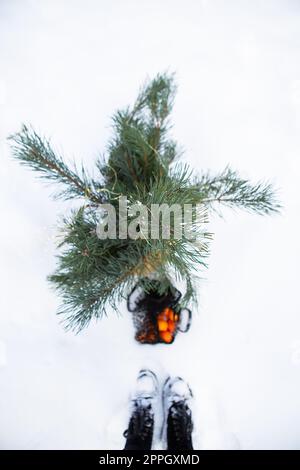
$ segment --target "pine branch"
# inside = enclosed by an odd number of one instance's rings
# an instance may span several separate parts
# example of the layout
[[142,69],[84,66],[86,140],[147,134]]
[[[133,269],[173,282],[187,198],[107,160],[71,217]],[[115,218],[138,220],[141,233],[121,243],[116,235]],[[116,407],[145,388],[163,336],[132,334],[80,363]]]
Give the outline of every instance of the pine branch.
[[56,198],[62,198],[66,200],[76,197],[83,197],[87,198],[94,203],[99,203],[103,201],[103,196],[101,192],[96,192],[94,182],[88,176],[84,168],[81,168],[81,175],[77,170],[75,166],[74,171],[68,167],[61,157],[57,155],[51,147],[49,141],[40,137],[34,130],[23,125],[21,131],[9,137],[13,143],[12,147],[13,155],[21,164],[30,168],[38,173],[40,177],[49,181],[63,185],[65,188],[56,194]]
[[[59,184],[62,188],[57,197],[68,199],[83,197],[90,201],[63,221],[62,233],[63,239],[59,246],[60,252],[56,271],[49,279],[61,295],[63,303],[59,311],[67,327],[80,332],[93,318],[97,319],[105,315],[109,306],[116,310],[118,302],[126,297],[135,282],[141,282],[145,290],[151,289],[153,275],[159,282],[161,295],[172,287],[172,278],[186,282],[186,292],[181,301],[183,306],[197,297],[194,283],[199,268],[206,267],[206,259],[209,253],[209,242],[212,235],[205,230],[207,220],[207,209],[215,210],[218,204],[224,204],[232,208],[237,207],[261,214],[267,214],[278,211],[280,207],[271,186],[264,182],[253,185],[228,168],[214,176],[208,173],[193,181],[190,169],[185,165],[170,165],[179,155],[176,142],[169,138],[170,123],[169,119],[176,89],[173,75],[159,74],[142,88],[133,107],[115,113],[113,120],[113,136],[108,146],[106,158],[95,163],[99,173],[99,180],[90,177],[84,168],[69,167],[52,148],[49,141],[41,137],[33,130],[25,126],[11,138],[14,157],[22,164],[34,170],[43,179]],[[129,202],[128,222],[135,222],[135,216],[130,213],[130,206],[143,204],[149,217],[147,228],[149,234],[136,239],[98,239],[96,231],[97,224],[103,221],[97,210],[98,204],[104,202],[112,204],[116,211],[117,226],[120,219],[118,200],[121,195],[126,195]],[[175,232],[175,222],[180,215],[173,213],[169,222],[164,222],[162,217],[151,220],[152,204],[164,204],[169,208],[179,204],[180,212],[185,203],[193,208],[191,224],[179,218],[180,227],[184,229],[179,240]],[[151,238],[152,229],[158,229],[159,235]],[[163,228],[169,231],[169,238],[163,236]],[[140,230],[144,218],[138,225]]]
[[281,206],[276,199],[272,185],[264,182],[260,182],[256,184],[252,185],[248,180],[240,178],[236,172],[227,167],[220,175],[213,176],[209,173],[204,174],[201,178],[197,180],[196,185],[199,189],[200,198],[203,203],[211,208],[216,209],[215,203],[223,204],[233,208],[236,207],[260,214],[268,214],[278,212]]
[[131,113],[131,119],[140,118],[141,114],[148,112],[148,121],[151,121],[154,127],[162,129],[172,110],[176,89],[174,78],[174,74],[162,73],[164,74],[159,74],[153,79],[144,85],[141,90]]
[[167,139],[167,133],[170,125],[168,119],[172,109],[175,90],[174,77],[166,74],[159,74],[156,78],[143,87],[132,109],[128,108],[122,111],[117,111],[113,118],[113,124],[114,136],[110,143],[108,150],[109,154],[108,167],[103,168],[108,184],[113,181],[115,173],[117,173],[119,182],[127,188],[132,187],[142,179],[146,187],[152,178],[158,175],[163,176],[167,174],[169,165],[178,155],[176,143]]

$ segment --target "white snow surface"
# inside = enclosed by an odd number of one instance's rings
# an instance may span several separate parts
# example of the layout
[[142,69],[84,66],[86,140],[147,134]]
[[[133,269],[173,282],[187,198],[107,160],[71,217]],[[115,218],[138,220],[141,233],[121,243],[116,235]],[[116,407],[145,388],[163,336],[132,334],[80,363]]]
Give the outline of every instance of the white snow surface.
[[[185,1],[131,0],[0,0],[0,186],[1,190],[0,273],[0,449],[110,449],[123,447],[129,397],[139,368],[150,364],[163,381],[168,374],[182,376],[188,381],[195,394],[195,448],[300,449],[300,344],[299,263],[300,25],[300,3],[295,0],[189,0]],[[208,270],[201,273],[203,281],[199,282],[199,309],[194,311],[192,328],[188,334],[179,334],[173,346],[142,346],[135,342],[131,316],[123,305],[119,316],[113,312],[78,335],[65,332],[55,314],[59,300],[45,280],[55,267],[55,226],[59,216],[69,210],[73,203],[53,202],[50,198],[52,190],[11,159],[6,137],[19,129],[22,122],[30,123],[39,131],[51,137],[54,144],[68,158],[83,161],[91,168],[96,155],[104,152],[110,135],[110,116],[119,107],[132,103],[142,80],[166,69],[177,72],[179,89],[173,116],[173,133],[185,149],[184,160],[197,169],[221,170],[228,164],[255,181],[267,177],[277,186],[284,208],[281,215],[267,218],[225,210],[223,219],[213,215],[209,229],[215,233]],[[161,410],[157,410],[157,429],[161,421]],[[156,439],[155,447],[163,445]]]

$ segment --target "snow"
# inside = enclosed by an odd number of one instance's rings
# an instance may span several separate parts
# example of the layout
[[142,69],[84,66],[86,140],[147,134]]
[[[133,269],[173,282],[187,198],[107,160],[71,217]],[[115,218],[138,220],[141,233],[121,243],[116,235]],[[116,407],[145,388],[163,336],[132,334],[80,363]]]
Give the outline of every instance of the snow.
[[[118,449],[125,443],[122,434],[126,426],[128,401],[138,370],[149,364],[163,381],[167,375],[182,375],[190,384],[195,396],[196,448],[299,449],[300,392],[300,310],[298,290],[299,233],[300,53],[300,9],[297,1],[226,0],[143,2],[136,1],[2,0],[0,4],[0,98],[1,180],[0,347],[0,448],[5,449]],[[95,156],[104,150],[110,134],[109,117],[116,108],[131,103],[143,79],[165,69],[177,71],[179,91],[174,111],[174,134],[186,151],[183,158],[195,168],[222,170],[228,163],[253,180],[268,177],[279,189],[284,208],[281,216],[266,218],[226,210],[224,219],[213,217],[209,229],[215,233],[209,267],[199,285],[200,311],[194,311],[192,329],[186,334],[179,334],[172,346],[142,346],[135,342],[131,316],[123,304],[120,317],[114,312],[79,335],[65,332],[55,314],[59,301],[45,280],[55,267],[55,227],[58,217],[72,206],[50,200],[51,190],[10,159],[6,137],[27,121],[46,134],[66,156],[92,165]],[[157,410],[157,427],[161,422],[161,410]]]

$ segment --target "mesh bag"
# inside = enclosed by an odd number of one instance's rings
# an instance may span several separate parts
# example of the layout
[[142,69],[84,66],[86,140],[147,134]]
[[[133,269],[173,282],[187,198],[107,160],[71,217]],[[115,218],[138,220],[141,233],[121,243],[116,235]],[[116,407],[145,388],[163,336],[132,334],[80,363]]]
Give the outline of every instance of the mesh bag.
[[133,320],[136,331],[135,339],[139,342],[149,344],[165,343],[169,344],[173,342],[178,331],[187,332],[191,324],[191,311],[188,309],[180,309],[178,305],[182,294],[175,288],[170,289],[166,294],[162,295],[158,294],[158,281],[153,281],[153,286],[150,291],[145,292],[140,284],[137,284],[131,292],[127,300],[127,307],[129,311],[133,313]]

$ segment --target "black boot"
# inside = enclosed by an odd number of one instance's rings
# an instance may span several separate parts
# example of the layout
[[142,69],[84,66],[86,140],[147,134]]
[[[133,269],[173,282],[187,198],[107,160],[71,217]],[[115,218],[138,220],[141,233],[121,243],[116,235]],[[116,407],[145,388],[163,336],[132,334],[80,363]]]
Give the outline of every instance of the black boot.
[[157,400],[158,390],[158,384],[156,376],[150,369],[142,369],[139,373],[137,380],[136,387],[131,399],[131,406],[132,410],[128,428],[123,435],[126,439],[125,450],[150,450],[152,444],[154,424],[154,417],[153,406]]
[[169,378],[164,385],[163,393],[164,411],[165,416],[164,439],[167,440],[167,444],[168,450],[175,451],[188,451],[193,449],[192,438],[193,425],[191,407],[193,399],[193,395],[187,383],[179,377],[175,377],[174,379]]
[[193,428],[191,411],[187,404],[183,401],[173,404],[169,410],[167,422],[167,436],[168,450],[178,451],[193,450],[192,439],[192,432]]
[[123,433],[126,438],[125,450],[150,450],[151,448],[153,435],[154,423],[154,416],[151,404],[140,403],[139,399],[134,405],[134,409],[131,417],[129,423],[128,429]]

